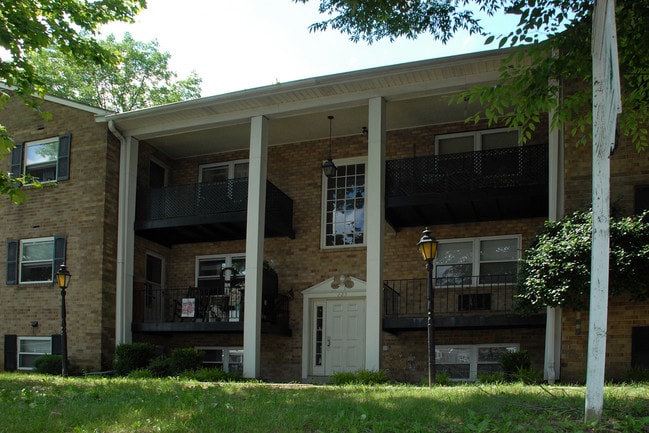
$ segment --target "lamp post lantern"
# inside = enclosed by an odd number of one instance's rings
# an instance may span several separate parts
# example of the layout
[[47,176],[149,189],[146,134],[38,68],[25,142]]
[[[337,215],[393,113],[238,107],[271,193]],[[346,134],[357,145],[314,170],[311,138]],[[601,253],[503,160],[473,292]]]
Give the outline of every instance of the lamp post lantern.
[[70,281],[71,275],[65,264],[62,264],[55,274],[58,285],[61,290],[61,344],[62,366],[62,377],[68,377],[68,366],[67,343],[66,314],[66,300],[65,302],[66,290]]
[[427,227],[423,232],[422,236],[417,245],[422,257],[426,261],[427,277],[427,320],[428,342],[428,378],[429,386],[432,386],[435,382],[436,371],[435,366],[435,342],[434,307],[433,278],[433,262],[436,256],[438,243]]

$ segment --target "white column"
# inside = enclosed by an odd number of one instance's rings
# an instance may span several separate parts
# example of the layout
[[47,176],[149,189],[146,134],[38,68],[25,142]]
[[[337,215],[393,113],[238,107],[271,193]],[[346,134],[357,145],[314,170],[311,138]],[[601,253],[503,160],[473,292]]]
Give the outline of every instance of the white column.
[[250,154],[249,159],[249,176],[246,245],[246,280],[244,296],[244,343],[243,376],[249,378],[258,378],[260,373],[261,306],[262,302],[262,283],[264,240],[266,189],[268,132],[267,118],[261,116],[251,118]]
[[367,277],[366,306],[366,326],[365,369],[370,370],[379,370],[381,366],[382,336],[382,330],[383,268],[385,221],[385,202],[384,198],[385,184],[385,160],[386,146],[385,115],[385,100],[380,97],[369,99],[368,148],[368,154],[366,186],[366,229],[365,233],[367,249],[366,255]]
[[119,184],[117,241],[116,298],[116,344],[128,343],[132,341],[131,325],[133,314],[133,289],[134,267],[134,233],[137,175],[138,151],[139,145],[138,140],[131,137],[121,138]]
[[[557,110],[553,109],[549,111],[549,134],[548,138],[549,146],[549,175],[548,220],[555,221],[562,218],[564,213],[563,202],[563,158],[562,131],[560,125],[553,126],[553,118]],[[553,384],[560,376],[561,334],[561,309],[548,307],[546,311],[546,325],[544,371],[544,379]],[[550,84],[557,87],[561,84],[553,79]],[[560,97],[556,94],[555,98],[558,107]]]

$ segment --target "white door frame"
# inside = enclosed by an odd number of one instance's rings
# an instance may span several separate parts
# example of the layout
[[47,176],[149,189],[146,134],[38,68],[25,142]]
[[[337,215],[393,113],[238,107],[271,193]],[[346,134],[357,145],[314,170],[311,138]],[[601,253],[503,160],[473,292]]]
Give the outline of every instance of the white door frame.
[[339,284],[335,289],[332,284],[339,279],[332,277],[303,291],[303,302],[302,353],[302,379],[307,380],[310,375],[310,369],[312,338],[312,325],[313,321],[312,314],[313,310],[312,306],[316,300],[324,300],[340,298],[345,298],[366,299],[366,282],[352,277],[346,277],[354,284],[350,287],[346,287],[345,284]]

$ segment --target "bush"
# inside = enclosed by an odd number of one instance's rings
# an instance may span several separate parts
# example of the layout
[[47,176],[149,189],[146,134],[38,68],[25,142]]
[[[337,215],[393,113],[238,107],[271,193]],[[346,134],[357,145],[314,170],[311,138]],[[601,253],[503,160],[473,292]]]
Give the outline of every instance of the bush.
[[506,352],[501,356],[500,363],[503,370],[504,377],[506,381],[514,381],[518,379],[517,373],[521,370],[531,370],[531,363],[529,353],[525,350],[519,350],[521,351]]
[[160,356],[161,357],[154,358],[148,365],[146,369],[150,371],[151,375],[154,377],[166,377],[175,375],[172,365],[171,359]]
[[496,384],[504,382],[504,376],[502,373],[488,374],[484,374],[478,373],[477,378],[480,383],[485,384]]
[[360,370],[356,372],[339,372],[335,373],[331,376],[330,383],[337,385],[355,384],[366,385],[384,384],[389,382],[387,375],[384,371],[379,370],[379,371]]
[[50,355],[44,355],[39,357],[34,361],[34,365],[36,372],[44,374],[59,375],[62,373],[62,356],[49,354]]
[[644,368],[634,367],[629,370],[626,375],[626,381],[633,383],[649,383],[649,369]]
[[192,348],[178,348],[173,350],[170,357],[170,363],[172,374],[176,375],[186,371],[201,369],[204,353]]
[[241,381],[242,379],[241,375],[237,373],[226,372],[220,369],[212,368],[202,368],[195,370],[188,370],[181,374],[182,379],[195,380],[199,382],[230,382]]
[[514,375],[514,379],[528,385],[537,384],[542,383],[543,377],[541,373],[530,368],[519,368]]
[[149,343],[129,343],[116,346],[116,351],[114,363],[114,369],[116,374],[124,376],[137,369],[143,369],[147,367],[151,361],[155,358],[158,353],[158,349],[156,345]]
[[137,379],[148,379],[153,378],[153,376],[152,372],[148,369],[138,369],[130,372],[127,377]]

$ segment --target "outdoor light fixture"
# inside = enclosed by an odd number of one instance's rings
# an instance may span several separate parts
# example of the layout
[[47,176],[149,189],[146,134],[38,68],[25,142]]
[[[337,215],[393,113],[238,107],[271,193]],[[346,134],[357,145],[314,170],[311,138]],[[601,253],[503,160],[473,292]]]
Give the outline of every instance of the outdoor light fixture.
[[434,310],[433,275],[433,262],[436,256],[438,243],[427,227],[423,232],[422,236],[417,245],[422,257],[426,261],[427,277],[427,319],[428,341],[428,365],[429,387],[435,383],[436,370],[435,369],[435,330],[433,314]]
[[333,114],[328,116],[329,122],[329,159],[322,163],[322,168],[323,172],[327,178],[332,178],[335,174],[337,169],[332,159],[332,121],[334,118]]
[[61,290],[61,338],[62,372],[62,376],[67,378],[68,374],[67,340],[66,319],[66,301],[65,303],[66,290],[72,277],[65,264],[62,264],[57,271],[55,275],[58,285]]

